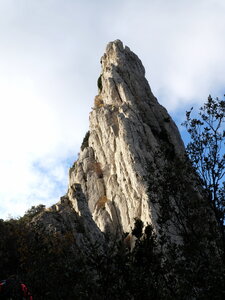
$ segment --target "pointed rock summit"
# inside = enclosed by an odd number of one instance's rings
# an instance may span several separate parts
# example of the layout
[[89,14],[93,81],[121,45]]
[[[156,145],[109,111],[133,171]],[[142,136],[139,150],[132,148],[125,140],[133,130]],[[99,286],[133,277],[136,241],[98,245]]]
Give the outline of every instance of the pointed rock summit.
[[[176,126],[164,107],[160,105],[154,96],[145,77],[145,70],[140,60],[128,47],[124,47],[120,39],[108,44],[105,53],[101,59],[102,70],[97,82],[98,88],[98,94],[94,100],[94,106],[90,116],[90,128],[83,141],[78,159],[70,170],[68,191],[58,204],[48,210],[56,214],[46,214],[42,216],[44,223],[59,229],[63,226],[71,227],[76,234],[78,241],[104,239],[104,233],[112,233],[120,235],[125,232],[131,232],[134,225],[135,219],[141,219],[145,225],[150,224],[157,230],[157,219],[159,215],[159,206],[153,201],[157,196],[157,191],[149,195],[149,172],[154,177],[155,171],[163,173],[164,164],[168,161],[176,162],[185,155],[184,145]],[[150,169],[154,167],[154,172]]]
[[117,40],[108,44],[106,51],[101,59],[102,71],[98,81],[98,94],[95,98],[94,107],[90,115],[90,129],[86,136],[78,159],[70,171],[69,188],[68,196],[75,210],[79,213],[78,200],[74,195],[74,190],[78,185],[85,197],[87,207],[99,229],[104,232],[108,230],[113,231],[130,232],[136,218],[141,219],[144,223],[152,224],[155,220],[154,211],[148,193],[148,187],[146,183],[147,169],[148,164],[152,161],[156,152],[165,147],[169,148],[172,156],[184,156],[184,146],[176,126],[164,107],[160,105],[152,93],[145,76],[145,71],[141,61],[128,47],[124,47],[121,41]]

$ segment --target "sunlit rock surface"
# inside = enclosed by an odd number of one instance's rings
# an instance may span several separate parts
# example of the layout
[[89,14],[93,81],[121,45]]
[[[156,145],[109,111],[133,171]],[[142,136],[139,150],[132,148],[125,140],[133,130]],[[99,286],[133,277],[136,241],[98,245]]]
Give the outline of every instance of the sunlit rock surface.
[[[121,41],[117,40],[108,44],[106,51],[101,59],[102,71],[98,80],[98,94],[94,100],[93,108],[90,114],[90,129],[82,145],[78,159],[70,170],[68,191],[61,201],[48,211],[56,211],[58,216],[74,229],[75,235],[81,221],[83,230],[77,234],[81,243],[85,240],[104,240],[103,232],[108,232],[120,235],[124,232],[131,232],[135,218],[140,218],[145,224],[152,224],[155,229],[157,225],[157,206],[153,205],[148,192],[148,186],[149,164],[157,153],[168,147],[175,158],[182,157],[185,152],[184,146],[176,126],[164,107],[160,105],[154,96],[145,77],[145,71],[141,61],[128,47],[124,47]],[[54,214],[42,215],[44,222],[57,223],[50,218],[55,218]],[[164,164],[165,154],[158,163],[158,167]]]
[[[74,185],[79,184],[87,202],[89,210],[94,220],[101,231],[120,231],[129,232],[134,223],[134,218],[138,218],[147,223],[154,223],[154,212],[147,191],[146,178],[148,161],[152,161],[154,154],[167,142],[171,144],[174,149],[175,155],[180,156],[184,154],[184,146],[176,126],[164,107],[160,105],[152,93],[145,76],[145,70],[140,60],[128,47],[124,47],[121,41],[117,40],[107,45],[106,52],[101,59],[102,72],[98,80],[99,92],[95,99],[94,107],[90,115],[90,132],[88,140],[76,163],[70,171],[68,196],[75,210],[79,213],[78,200],[74,196]],[[165,136],[167,140],[163,140]]]

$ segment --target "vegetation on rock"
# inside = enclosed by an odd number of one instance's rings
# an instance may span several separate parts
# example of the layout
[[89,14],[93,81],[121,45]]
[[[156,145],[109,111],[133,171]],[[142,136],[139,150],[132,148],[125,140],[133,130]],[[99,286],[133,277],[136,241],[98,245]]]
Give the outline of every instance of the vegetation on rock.
[[82,151],[89,146],[89,141],[90,131],[87,131],[84,138],[82,142],[81,149]]
[[96,108],[100,108],[104,106],[104,103],[102,99],[98,94],[95,98],[94,103],[94,104]]
[[102,75],[100,75],[97,81],[97,85],[100,92],[102,91]]

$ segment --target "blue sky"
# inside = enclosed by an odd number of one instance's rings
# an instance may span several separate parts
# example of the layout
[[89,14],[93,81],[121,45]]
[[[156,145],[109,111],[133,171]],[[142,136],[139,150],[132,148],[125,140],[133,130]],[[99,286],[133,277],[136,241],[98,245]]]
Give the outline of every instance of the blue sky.
[[15,217],[21,215],[30,207],[41,203],[48,206],[58,201],[67,189],[69,167],[76,158],[84,135],[88,129],[88,118],[97,90],[96,82],[100,72],[100,59],[108,42],[119,38],[137,54],[144,64],[148,81],[159,102],[165,106],[179,125],[185,119],[185,111],[194,105],[198,108],[209,94],[220,96],[224,95],[225,78],[224,74],[225,66],[224,54],[225,50],[225,0],[116,0],[112,1],[94,0],[0,0],[0,135],[1,139],[0,156],[0,218],[6,218],[10,215]]

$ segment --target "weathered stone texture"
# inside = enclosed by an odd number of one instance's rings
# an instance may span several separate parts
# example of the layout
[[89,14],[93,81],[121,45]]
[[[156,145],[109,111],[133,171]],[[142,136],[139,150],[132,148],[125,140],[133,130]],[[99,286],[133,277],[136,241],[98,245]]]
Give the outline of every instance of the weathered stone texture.
[[101,60],[102,72],[98,81],[99,93],[95,99],[95,105],[90,115],[90,134],[87,147],[81,151],[78,159],[70,172],[68,196],[75,210],[79,214],[78,200],[71,191],[75,185],[79,184],[87,202],[89,211],[101,231],[122,232],[130,232],[135,218],[139,218],[146,223],[154,224],[155,220],[154,210],[147,192],[147,184],[145,179],[148,174],[146,168],[148,162],[153,160],[155,153],[169,144],[176,157],[184,155],[184,146],[176,126],[164,107],[160,105],[152,93],[145,76],[145,70],[140,60],[128,47],[124,47],[121,41],[117,40],[108,44],[106,51]]
[[[69,185],[67,194],[55,205],[39,216],[34,222],[41,224],[49,231],[64,231],[69,230],[73,232],[78,247],[88,253],[91,244],[95,245],[96,241],[101,245],[105,245],[105,232],[113,233],[120,237],[123,232],[131,232],[134,225],[134,219],[139,217],[145,224],[152,224],[157,232],[157,218],[159,206],[154,204],[153,199],[149,196],[148,189],[149,163],[154,163],[154,170],[163,166],[167,155],[171,155],[177,159],[185,154],[185,149],[176,125],[168,114],[165,108],[160,105],[152,93],[145,76],[145,70],[140,60],[128,47],[124,47],[121,41],[117,40],[108,44],[106,52],[101,59],[102,71],[98,80],[98,94],[94,100],[94,107],[90,115],[90,127],[81,148],[78,159],[70,170],[69,175]],[[155,164],[157,152],[163,153]]]

